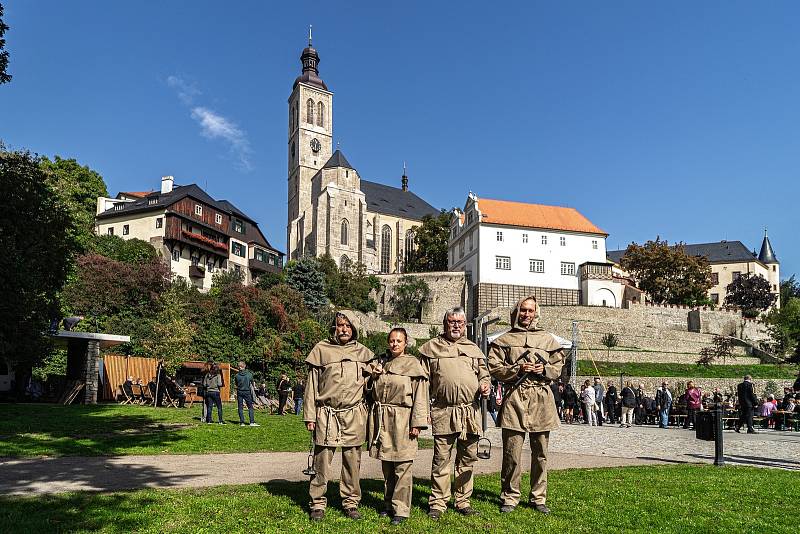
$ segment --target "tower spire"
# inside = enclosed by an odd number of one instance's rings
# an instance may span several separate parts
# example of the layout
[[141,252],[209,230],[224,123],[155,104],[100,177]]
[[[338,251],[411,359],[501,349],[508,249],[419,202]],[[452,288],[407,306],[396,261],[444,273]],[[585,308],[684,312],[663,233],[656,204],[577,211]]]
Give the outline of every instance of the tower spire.
[[403,165],[403,174],[401,178],[401,186],[403,191],[408,191],[408,178],[406,172],[406,163],[404,160]]
[[308,46],[311,47],[312,47],[312,29],[313,25],[309,25],[308,40]]

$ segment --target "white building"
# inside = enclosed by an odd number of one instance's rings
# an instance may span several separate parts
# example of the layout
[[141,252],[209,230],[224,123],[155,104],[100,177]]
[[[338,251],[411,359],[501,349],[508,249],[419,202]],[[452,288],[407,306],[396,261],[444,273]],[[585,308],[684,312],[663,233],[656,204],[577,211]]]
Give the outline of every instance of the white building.
[[94,230],[99,235],[116,235],[124,239],[138,238],[153,245],[165,259],[174,275],[185,278],[201,290],[208,290],[211,286],[213,275],[217,270],[233,270],[241,273],[244,283],[253,283],[262,273],[282,271],[284,253],[271,246],[259,228],[257,223],[227,200],[215,200],[196,185],[175,186],[173,176],[164,176],[159,191],[119,193],[116,198],[99,197]]
[[448,270],[466,272],[472,303],[471,312],[475,314],[499,306],[511,306],[521,297],[534,294],[541,305],[592,305],[621,307],[624,287],[613,279],[610,262],[606,260],[606,233],[573,208],[486,199],[470,193],[463,211],[455,209],[448,246]]

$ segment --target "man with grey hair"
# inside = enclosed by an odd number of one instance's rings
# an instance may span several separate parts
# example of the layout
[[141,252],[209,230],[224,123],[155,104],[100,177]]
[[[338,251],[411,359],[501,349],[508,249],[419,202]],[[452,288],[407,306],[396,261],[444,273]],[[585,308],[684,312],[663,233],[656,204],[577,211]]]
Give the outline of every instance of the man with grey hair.
[[456,448],[455,467],[455,510],[464,515],[473,515],[477,513],[469,504],[473,489],[473,466],[477,459],[477,444],[481,431],[478,413],[480,395],[487,396],[490,389],[490,379],[484,355],[476,345],[465,337],[466,317],[463,308],[457,307],[446,311],[443,320],[443,333],[420,347],[420,360],[429,377],[432,431],[434,438],[434,451],[431,472],[431,488],[429,517],[437,521],[446,509],[451,495],[451,474],[453,467],[453,449]]
[[756,432],[753,426],[753,412],[755,407],[758,403],[758,399],[755,394],[751,376],[746,374],[742,383],[737,386],[737,396],[739,404],[739,418],[734,430],[739,433],[742,425],[747,425],[747,433],[751,434]]

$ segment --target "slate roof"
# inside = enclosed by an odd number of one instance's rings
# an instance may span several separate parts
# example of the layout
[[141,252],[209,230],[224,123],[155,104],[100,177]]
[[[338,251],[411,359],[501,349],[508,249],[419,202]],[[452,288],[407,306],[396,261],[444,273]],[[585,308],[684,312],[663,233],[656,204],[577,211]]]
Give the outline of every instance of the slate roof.
[[[695,256],[704,256],[708,259],[709,263],[726,263],[760,261],[741,241],[721,241],[719,242],[696,244],[684,244],[686,253]],[[621,250],[607,251],[607,258],[617,264],[625,253],[625,249]]]
[[341,167],[356,170],[348,161],[344,155],[338,148],[329,159],[323,166],[322,169]]
[[480,198],[478,198],[478,207],[482,215],[481,222],[486,223],[544,229],[551,229],[603,235],[609,235],[594,224],[574,208]]
[[362,192],[366,195],[367,209],[371,212],[415,220],[420,220],[426,215],[436,216],[439,211],[413,192],[362,179],[360,183]]
[[780,263],[776,257],[769,238],[765,235],[760,251],[758,258],[763,263]]

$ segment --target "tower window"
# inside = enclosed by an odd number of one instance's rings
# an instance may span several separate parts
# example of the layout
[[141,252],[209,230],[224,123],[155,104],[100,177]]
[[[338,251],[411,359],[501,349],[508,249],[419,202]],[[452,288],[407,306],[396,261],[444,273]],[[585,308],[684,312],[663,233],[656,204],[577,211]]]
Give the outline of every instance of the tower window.
[[314,123],[314,103],[312,99],[308,99],[307,102],[307,113],[306,122],[309,124],[313,125]]
[[324,127],[324,118],[325,108],[324,103],[320,101],[317,106],[317,126]]
[[341,245],[345,246],[348,245],[348,222],[345,218],[341,224],[341,233],[340,231],[341,237]]
[[561,238],[560,236],[560,246],[566,246],[566,238],[562,236]]

